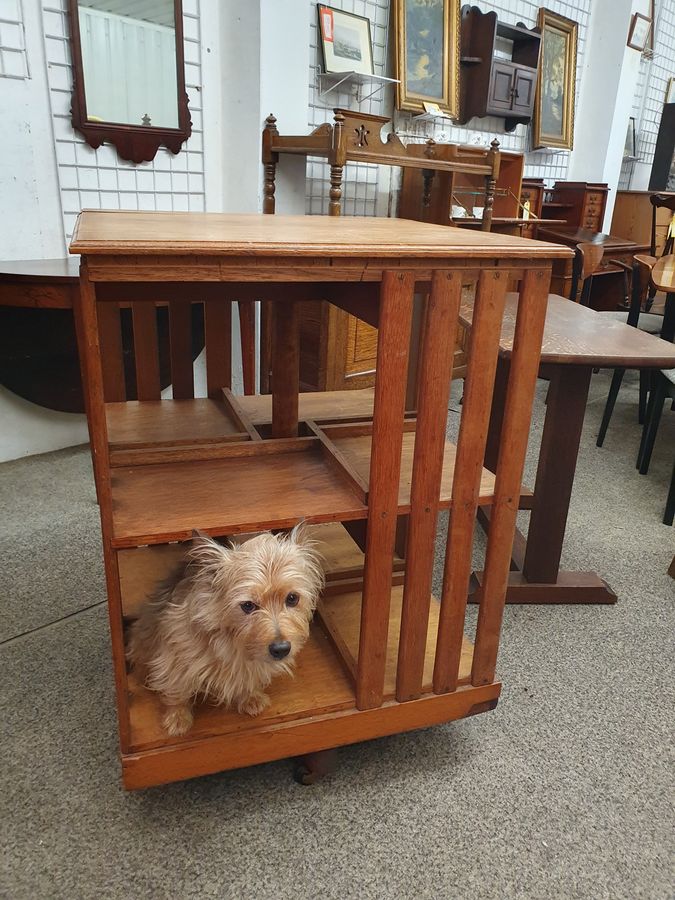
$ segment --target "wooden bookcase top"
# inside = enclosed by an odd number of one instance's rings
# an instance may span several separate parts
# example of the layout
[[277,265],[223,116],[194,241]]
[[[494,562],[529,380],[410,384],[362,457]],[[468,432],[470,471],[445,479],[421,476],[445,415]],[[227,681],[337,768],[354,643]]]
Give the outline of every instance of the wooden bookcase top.
[[110,255],[147,254],[166,256],[178,254],[258,257],[299,256],[329,257],[333,255],[382,258],[443,257],[554,259],[570,256],[569,249],[558,245],[497,234],[481,233],[400,219],[351,217],[263,215],[235,215],[231,214],[86,210],[80,213],[69,252],[90,255]]

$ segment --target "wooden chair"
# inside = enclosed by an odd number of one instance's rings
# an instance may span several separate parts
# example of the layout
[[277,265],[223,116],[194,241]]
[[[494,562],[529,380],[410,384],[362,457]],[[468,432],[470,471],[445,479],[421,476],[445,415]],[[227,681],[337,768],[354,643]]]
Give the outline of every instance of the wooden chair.
[[[647,302],[653,264],[652,257],[637,255],[634,259],[632,281],[631,303],[626,323],[648,333],[660,334],[663,326],[663,315],[641,311]],[[625,368],[619,368],[614,371],[596,443],[599,448],[603,445],[607,430],[625,372]],[[640,424],[644,423],[647,405],[647,399],[649,384],[649,374],[645,371],[640,371],[640,388],[638,412],[638,420]],[[626,314],[623,310],[603,312],[599,314],[615,320],[623,321]]]
[[[647,474],[665,401],[669,398],[675,400],[675,369],[656,371],[651,389],[646,419],[643,429],[637,463],[640,474]],[[672,525],[675,513],[675,468],[674,466],[663,522],[667,525]]]

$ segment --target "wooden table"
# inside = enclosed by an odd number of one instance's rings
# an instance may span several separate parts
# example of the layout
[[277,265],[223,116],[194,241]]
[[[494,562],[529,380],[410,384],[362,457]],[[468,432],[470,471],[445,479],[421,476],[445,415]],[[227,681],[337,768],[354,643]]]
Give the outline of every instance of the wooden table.
[[[616,260],[631,266],[635,254],[649,252],[649,244],[639,244],[632,240],[618,236],[589,230],[575,226],[549,227],[541,226],[538,232],[538,239],[555,242],[574,248],[578,243],[601,243],[604,248],[604,256],[600,267],[593,277],[593,288],[591,294],[591,306],[597,310],[615,310],[625,298],[624,289],[624,268],[614,265],[609,260]],[[562,260],[554,264],[551,291],[565,297],[569,297],[572,285],[572,261]]]
[[[126,787],[141,787],[325,749],[454,719],[493,708],[501,687],[494,675],[517,510],[510,499],[520,491],[552,261],[570,254],[566,247],[395,219],[87,211],[80,215],[71,248],[82,255],[80,304],[95,463],[98,483],[124,781]],[[299,657],[297,678],[277,678],[270,689],[271,706],[255,718],[206,704],[198,707],[191,733],[171,738],[160,727],[158,698],[135,682],[125,663],[124,627],[135,607],[131,589],[141,592],[160,574],[168,543],[190,539],[194,527],[215,536],[292,526],[302,519],[310,523],[367,523],[362,567],[325,590],[308,643]],[[210,400],[217,392],[221,370],[212,367],[210,354],[222,345],[222,323],[229,297],[253,296],[274,303],[271,435],[248,422],[230,392],[221,392],[239,429],[207,441],[135,438],[135,445],[110,446],[107,415],[110,405],[106,400],[98,325],[121,300],[138,303],[134,341],[149,381],[150,349],[156,344],[143,311],[160,293],[173,305],[206,304],[206,366]],[[326,299],[360,313],[378,325],[378,362],[372,422],[298,423],[299,351],[296,303]],[[482,469],[490,399],[508,278],[520,280],[520,298],[502,446],[497,452],[496,477]],[[462,287],[468,271],[477,283],[473,340],[457,448],[445,442],[450,369]],[[484,593],[473,648],[464,636],[474,523],[478,504],[489,504],[493,512]],[[421,341],[417,418],[411,422],[404,414],[414,292],[430,293]],[[440,605],[430,596],[438,511],[451,505],[446,574]],[[397,519],[410,515],[404,585],[395,580],[394,542]],[[196,400],[136,401],[147,413]]]
[[[4,325],[10,332],[14,339],[2,361],[10,367],[5,373],[10,380],[7,386],[19,392],[29,401],[67,412],[79,412],[83,411],[78,374],[79,359],[69,322],[63,322],[63,316],[69,318],[69,313],[50,312],[71,310],[79,290],[78,281],[79,259],[72,257],[39,260],[0,261],[0,306],[21,309],[43,310],[47,312],[30,316],[30,324],[24,328],[23,318],[17,322],[18,313],[8,313]],[[44,369],[58,365],[56,379]],[[50,362],[44,352],[45,345],[54,353]],[[15,370],[17,355],[20,361],[20,368]]]
[[[591,375],[593,367],[666,368],[675,366],[675,345],[619,322],[608,322],[595,311],[553,295],[548,300],[539,374],[550,379],[544,426],[533,498],[526,499],[521,508],[531,508],[528,538],[516,531],[506,603],[615,603],[617,596],[607,583],[595,573],[561,571],[559,567]],[[490,470],[497,460],[504,409],[504,401],[513,344],[514,324],[518,304],[516,294],[507,296],[507,306],[502,329],[496,387],[491,414],[485,464]],[[464,325],[471,327],[473,311],[472,303],[463,303],[459,316]],[[481,510],[478,517],[485,526],[489,521],[489,511]],[[475,572],[476,583],[481,584],[483,575]]]
[[37,308],[68,309],[73,307],[73,297],[78,291],[79,259],[74,257],[39,260],[0,261],[0,305]]

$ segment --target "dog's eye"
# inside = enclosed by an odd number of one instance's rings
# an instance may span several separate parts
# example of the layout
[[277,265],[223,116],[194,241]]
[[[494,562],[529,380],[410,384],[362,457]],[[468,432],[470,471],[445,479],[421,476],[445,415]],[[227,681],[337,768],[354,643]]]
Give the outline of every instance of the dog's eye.
[[252,613],[259,608],[256,604],[251,601],[245,601],[240,604],[240,607],[243,612],[248,615]]
[[285,602],[288,607],[296,607],[299,601],[299,597],[296,593],[292,592],[287,595]]

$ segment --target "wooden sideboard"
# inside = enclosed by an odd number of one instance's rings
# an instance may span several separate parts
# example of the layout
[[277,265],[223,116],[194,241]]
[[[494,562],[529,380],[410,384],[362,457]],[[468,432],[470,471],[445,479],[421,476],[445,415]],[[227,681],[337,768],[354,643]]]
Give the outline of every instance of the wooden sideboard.
[[557,181],[548,197],[544,199],[542,210],[543,217],[547,219],[564,219],[569,226],[573,226],[595,232],[601,232],[604,218],[608,191],[608,185],[604,183]]

